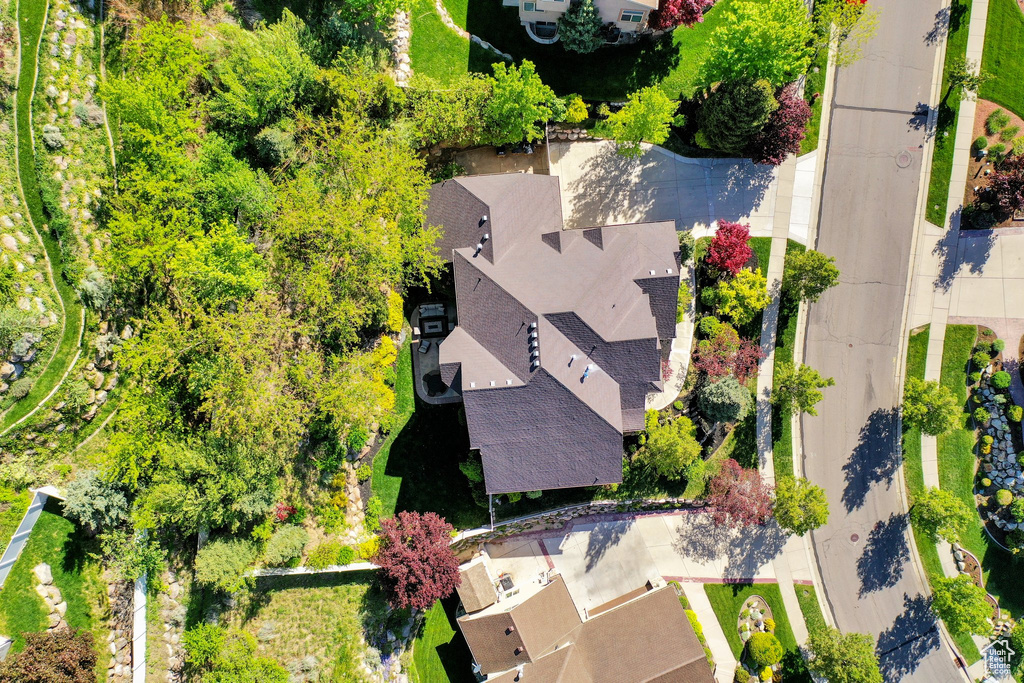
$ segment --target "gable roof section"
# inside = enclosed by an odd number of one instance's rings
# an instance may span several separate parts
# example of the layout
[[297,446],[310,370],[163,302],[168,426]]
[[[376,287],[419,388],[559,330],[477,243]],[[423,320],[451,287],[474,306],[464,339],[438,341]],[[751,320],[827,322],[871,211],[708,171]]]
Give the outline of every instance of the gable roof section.
[[461,581],[457,591],[465,609],[469,614],[483,609],[497,602],[497,596],[493,581],[489,575],[483,561],[475,561],[459,568]]
[[475,616],[471,615],[460,617],[458,621],[475,660],[485,674],[505,671],[540,658],[558,646],[566,643],[569,635],[581,622],[575,606],[561,577],[556,577],[551,583],[532,596],[505,612]]

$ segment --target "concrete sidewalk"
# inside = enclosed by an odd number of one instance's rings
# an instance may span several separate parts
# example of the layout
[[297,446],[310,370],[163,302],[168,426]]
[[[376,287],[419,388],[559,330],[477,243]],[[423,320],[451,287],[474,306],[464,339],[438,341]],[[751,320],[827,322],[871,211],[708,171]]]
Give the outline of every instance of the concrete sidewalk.
[[702,585],[694,585],[690,584],[683,587],[691,609],[696,613],[704,633],[709,648],[712,652],[716,665],[715,677],[718,683],[732,683],[738,662],[733,654],[720,624]]

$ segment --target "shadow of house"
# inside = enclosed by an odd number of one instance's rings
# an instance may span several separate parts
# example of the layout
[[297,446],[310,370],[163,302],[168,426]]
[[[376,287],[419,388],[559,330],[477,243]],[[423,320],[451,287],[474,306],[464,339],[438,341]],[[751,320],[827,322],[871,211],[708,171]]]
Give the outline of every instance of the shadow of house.
[[930,600],[921,594],[912,598],[904,593],[904,610],[894,621],[893,625],[879,635],[876,649],[883,678],[887,681],[898,681],[915,671],[926,655],[940,647],[940,637],[935,617],[930,608]]
[[896,440],[898,436],[896,432],[897,417],[895,409],[883,409],[879,408],[870,414],[867,422],[861,430],[859,440],[843,470],[845,474],[846,486],[842,495],[842,501],[848,512],[858,509],[864,504],[868,492],[873,484],[881,483],[890,486],[899,466]]
[[907,538],[907,515],[894,513],[886,520],[878,521],[867,537],[862,553],[857,562],[857,571],[861,581],[860,596],[895,585],[900,579],[907,564],[910,560],[910,551]]

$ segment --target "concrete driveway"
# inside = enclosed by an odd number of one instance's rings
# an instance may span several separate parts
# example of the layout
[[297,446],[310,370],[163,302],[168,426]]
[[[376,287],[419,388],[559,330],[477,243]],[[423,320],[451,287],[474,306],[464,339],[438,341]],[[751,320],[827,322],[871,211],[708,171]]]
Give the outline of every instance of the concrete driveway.
[[648,221],[676,220],[677,229],[708,229],[715,220],[722,219],[750,223],[752,235],[771,235],[776,192],[776,173],[774,167],[756,165],[746,159],[690,159],[681,157],[659,147],[644,145],[648,152],[638,159],[629,159],[616,154],[614,142],[604,140],[588,142],[554,142],[550,144],[550,174],[560,177],[563,217],[566,228],[574,228]]

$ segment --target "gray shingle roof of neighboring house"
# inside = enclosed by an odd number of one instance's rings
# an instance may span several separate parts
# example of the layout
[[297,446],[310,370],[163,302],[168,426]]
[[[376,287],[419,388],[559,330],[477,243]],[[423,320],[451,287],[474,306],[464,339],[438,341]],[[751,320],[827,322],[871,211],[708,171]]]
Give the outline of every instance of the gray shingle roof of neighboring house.
[[471,447],[481,451],[487,492],[500,493],[621,482],[622,433],[642,429],[645,394],[661,387],[660,340],[674,336],[679,280],[679,246],[673,221],[563,231],[558,177],[529,174],[506,174],[460,178],[432,186],[426,220],[444,229],[439,244],[441,255],[453,264],[459,325],[440,347],[441,380],[463,394]]
[[476,662],[484,674],[499,674],[488,680],[494,683],[510,683],[519,679],[516,667],[523,666],[523,680],[550,683],[714,683],[714,678],[703,649],[674,590],[668,586],[645,592],[584,621],[573,620],[569,614],[572,604],[566,590],[564,599],[549,586],[509,611],[482,617],[465,616],[458,620]]

